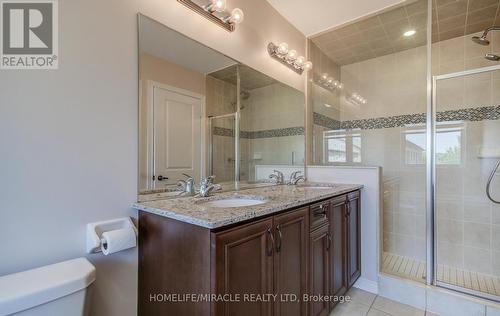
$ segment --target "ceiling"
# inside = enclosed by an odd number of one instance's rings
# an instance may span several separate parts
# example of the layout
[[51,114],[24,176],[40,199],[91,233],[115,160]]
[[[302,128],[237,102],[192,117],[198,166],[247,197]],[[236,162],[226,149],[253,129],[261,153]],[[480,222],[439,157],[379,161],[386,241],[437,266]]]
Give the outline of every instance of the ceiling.
[[[408,5],[396,8],[331,31],[312,38],[311,39],[321,50],[335,62],[340,65],[344,65],[390,54],[400,51],[420,46],[425,45],[426,41],[427,5],[427,0],[419,0]],[[403,36],[403,33],[410,30],[415,30],[416,34],[410,37]]]
[[[419,0],[403,6],[399,6],[392,9],[319,35],[311,37],[312,41],[328,56],[339,65],[344,65],[382,56],[425,45],[427,40],[427,0]],[[432,38],[433,42],[441,41],[478,32],[496,23],[500,24],[499,8],[500,0],[433,0],[433,15]],[[408,30],[416,30],[415,35],[408,37],[402,35]]]
[[206,74],[235,64],[236,61],[173,30],[156,21],[141,15],[139,25],[139,41],[140,53],[144,52],[201,73]]
[[[278,82],[276,80],[249,67],[244,65],[239,65],[240,69],[240,76],[241,80],[240,82],[243,89],[247,90],[251,90],[267,86]],[[236,85],[236,66],[230,66],[232,67],[224,68],[209,75],[216,78],[230,83]]]
[[433,0],[433,42],[445,40],[482,31],[488,27],[496,24],[500,24],[499,6],[500,0]]
[[[403,3],[406,0],[348,0],[350,1],[341,0],[267,0],[275,9],[300,31],[307,36],[311,36],[329,29],[349,22],[357,19],[362,16],[365,16],[397,4]],[[412,2],[414,0],[409,0],[405,2]]]

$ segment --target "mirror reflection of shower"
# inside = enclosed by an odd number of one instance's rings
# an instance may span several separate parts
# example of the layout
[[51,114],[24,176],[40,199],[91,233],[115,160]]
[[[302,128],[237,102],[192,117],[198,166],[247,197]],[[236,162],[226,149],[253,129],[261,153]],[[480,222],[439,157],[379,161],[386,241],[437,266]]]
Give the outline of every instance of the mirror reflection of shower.
[[[476,36],[472,37],[472,41],[480,45],[487,46],[491,43],[490,42],[487,38],[487,36],[490,31],[495,31],[500,30],[500,26],[493,26],[486,29],[481,36]],[[489,53],[485,55],[485,58],[491,61],[500,61],[500,56],[496,54],[493,53]]]

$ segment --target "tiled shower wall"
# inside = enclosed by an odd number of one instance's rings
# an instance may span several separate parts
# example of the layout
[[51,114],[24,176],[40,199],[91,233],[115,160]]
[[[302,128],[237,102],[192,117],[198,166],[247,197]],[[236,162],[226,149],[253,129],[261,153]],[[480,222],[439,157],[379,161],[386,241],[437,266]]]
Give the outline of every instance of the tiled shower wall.
[[[425,260],[425,191],[426,187],[425,156],[425,115],[427,110],[426,89],[426,66],[427,60],[425,46],[340,67],[340,78],[347,90],[359,92],[369,103],[360,107],[347,102],[343,95],[339,95],[339,106],[332,110],[322,108],[323,98],[313,90],[314,112],[327,111],[321,113],[338,122],[339,128],[329,128],[323,124],[314,124],[316,161],[322,162],[323,131],[348,129],[347,134],[358,134],[361,138],[361,165],[382,165],[384,182],[383,251]],[[440,121],[460,121],[458,127],[461,132],[461,159],[459,165],[437,165],[438,262],[485,273],[500,274],[500,208],[487,200],[484,191],[487,176],[493,167],[494,160],[477,160],[478,145],[500,148],[500,85],[497,76],[477,76],[473,79],[447,80],[438,86],[438,108]],[[500,53],[500,37],[493,33],[492,44],[488,46],[479,46],[470,40],[471,35],[432,44],[433,75],[441,74],[487,66],[496,64],[483,58],[486,51]],[[457,111],[466,108],[477,108],[492,106],[475,111]],[[493,192],[500,192],[500,183],[493,186]],[[317,86],[312,89],[323,89]]]
[[246,146],[242,151],[242,160],[247,164],[242,167],[242,172],[246,172],[246,179],[255,180],[255,165],[304,165],[304,97],[303,93],[280,83],[275,83],[267,86],[249,90],[250,97],[242,102],[243,108],[241,112],[241,130],[249,132],[248,138],[242,138],[242,146]]
[[[240,130],[241,170],[240,177],[241,181],[255,181],[255,165],[304,165],[304,97],[301,92],[280,83],[275,83],[266,86],[248,90],[249,96],[246,100],[241,99],[241,125]],[[230,118],[215,119],[214,126],[221,128],[214,134],[213,169],[218,181],[232,181],[234,177],[234,119]],[[230,83],[211,77],[207,75],[207,115],[218,115],[236,112],[236,87]]]
[[[487,199],[485,191],[487,179],[495,164],[496,159],[479,159],[478,154],[480,146],[500,149],[500,71],[486,73],[443,80],[437,84],[437,110],[441,111],[492,106],[492,114],[490,119],[473,121],[469,120],[462,123],[461,158],[460,164],[449,166],[438,166],[436,175],[437,203],[437,237],[438,263],[494,275],[500,276],[500,205],[495,205]],[[500,37],[498,33],[492,32],[490,46],[477,45],[470,40],[471,35],[446,41],[433,46],[433,73],[442,74],[500,64],[482,58],[487,53],[500,53]],[[492,192],[500,200],[500,177],[498,173],[493,181]]]

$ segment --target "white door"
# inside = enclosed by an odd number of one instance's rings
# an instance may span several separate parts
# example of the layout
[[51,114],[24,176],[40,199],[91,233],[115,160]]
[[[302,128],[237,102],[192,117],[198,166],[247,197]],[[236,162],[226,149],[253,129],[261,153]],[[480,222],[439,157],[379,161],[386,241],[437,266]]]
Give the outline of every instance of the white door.
[[160,188],[170,184],[175,184],[180,179],[186,178],[183,174],[187,174],[191,176],[198,182],[200,178],[201,168],[201,143],[202,137],[201,118],[202,98],[193,96],[167,89],[162,87],[154,86],[153,91],[154,144],[154,173],[153,178],[154,188]]

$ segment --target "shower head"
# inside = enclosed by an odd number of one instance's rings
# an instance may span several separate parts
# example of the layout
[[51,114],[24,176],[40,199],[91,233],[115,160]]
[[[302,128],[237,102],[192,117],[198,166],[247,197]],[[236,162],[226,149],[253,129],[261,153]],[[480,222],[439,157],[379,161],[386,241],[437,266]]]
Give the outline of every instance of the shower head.
[[241,90],[240,94],[242,99],[243,100],[247,100],[250,96],[250,92],[249,92],[245,90]]
[[485,46],[489,45],[490,43],[490,41],[486,39],[486,36],[484,35],[482,36],[476,36],[472,37],[472,41],[473,41],[478,44]]
[[500,61],[500,56],[496,55],[496,54],[489,53],[485,55],[485,58],[491,61]]
[[487,36],[490,31],[493,31],[500,30],[500,26],[491,26],[485,30],[481,36],[476,36],[472,37],[472,41],[473,41],[478,44],[486,46],[490,44],[490,41],[486,39]]

